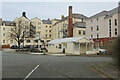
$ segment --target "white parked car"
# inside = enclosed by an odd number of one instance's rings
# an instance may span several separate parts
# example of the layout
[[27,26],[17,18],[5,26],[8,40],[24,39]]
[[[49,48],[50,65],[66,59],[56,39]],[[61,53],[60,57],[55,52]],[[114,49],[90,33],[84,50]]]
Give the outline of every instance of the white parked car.
[[99,53],[106,53],[108,51],[104,49],[98,49],[99,51]]
[[93,51],[96,51],[98,53],[102,53],[102,54],[107,52],[107,50],[103,49],[93,49]]

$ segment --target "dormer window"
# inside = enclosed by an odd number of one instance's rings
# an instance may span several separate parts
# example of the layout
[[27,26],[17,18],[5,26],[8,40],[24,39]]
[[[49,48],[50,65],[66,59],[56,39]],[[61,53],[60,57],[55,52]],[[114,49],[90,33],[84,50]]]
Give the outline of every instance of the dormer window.
[[3,22],[2,25],[5,26],[5,22]]
[[14,25],[12,22],[11,25]]

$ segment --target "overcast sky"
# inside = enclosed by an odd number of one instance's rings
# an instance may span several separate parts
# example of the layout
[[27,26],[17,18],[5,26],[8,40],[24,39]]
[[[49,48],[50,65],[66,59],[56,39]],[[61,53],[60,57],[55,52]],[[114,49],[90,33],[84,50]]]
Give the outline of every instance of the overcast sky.
[[35,17],[37,17],[41,19],[46,19],[50,18],[51,19],[56,18],[60,19],[61,17],[61,15],[63,15],[67,16],[68,14],[68,6],[73,6],[73,13],[78,13],[83,14],[87,16],[88,16],[88,17],[100,12],[101,11],[106,10],[110,10],[118,6],[118,3],[116,2],[73,2],[75,3],[71,2],[5,2],[3,3],[2,4],[2,19],[5,20],[9,20],[11,21],[15,19],[13,18],[20,17],[21,17],[22,12],[26,12],[28,18],[31,19]]

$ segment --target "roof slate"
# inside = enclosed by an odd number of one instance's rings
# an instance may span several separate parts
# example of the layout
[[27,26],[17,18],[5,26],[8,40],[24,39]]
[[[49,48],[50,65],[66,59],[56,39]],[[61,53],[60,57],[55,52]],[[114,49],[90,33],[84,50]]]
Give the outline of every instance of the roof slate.
[[85,22],[78,22],[74,24],[73,27],[84,28],[86,28]]
[[[87,19],[88,17],[82,14],[75,13],[71,15],[73,16],[71,17],[78,19]],[[65,18],[60,20],[61,21],[67,20],[68,18],[68,16],[66,17]]]
[[43,24],[52,24],[52,21],[50,20],[42,20]]
[[[82,14],[74,13],[72,14],[73,18],[80,19],[87,19],[88,17]],[[68,18],[68,16],[60,20],[59,21],[59,22],[55,23],[53,26],[57,24],[62,21],[69,19]]]
[[93,18],[106,15],[108,14],[108,11],[103,11],[90,17],[88,18]]
[[109,11],[103,11],[90,17],[88,18],[93,18],[101,16],[107,16],[104,18],[109,18],[110,17],[116,13],[118,12],[118,8],[119,7],[115,8]]
[[50,44],[59,44],[63,43],[76,42],[79,40],[83,39],[87,39],[89,42],[93,42],[94,41],[90,40],[86,37],[69,37],[71,38],[66,38],[56,39],[49,42],[47,43]]
[[5,23],[5,26],[14,26],[15,24],[11,21],[2,21],[2,23]]
[[117,13],[118,13],[118,8],[119,7],[115,8],[109,11],[105,18],[108,18]]
[[50,44],[63,43],[74,42],[78,40],[85,38],[83,37],[73,37],[69,38],[66,38],[56,39],[49,42],[47,43]]

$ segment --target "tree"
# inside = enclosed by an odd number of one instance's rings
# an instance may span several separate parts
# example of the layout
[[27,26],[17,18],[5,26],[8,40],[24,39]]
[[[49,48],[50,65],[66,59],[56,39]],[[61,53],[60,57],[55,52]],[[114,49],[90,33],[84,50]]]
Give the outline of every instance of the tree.
[[118,76],[120,76],[120,36],[118,37],[117,38],[113,44],[112,51],[113,55],[112,56],[116,66],[117,66],[118,70]]
[[118,38],[114,41],[113,41],[112,45],[112,49],[111,50],[113,59],[117,66],[118,60],[118,39],[120,38]]
[[[109,44],[108,53],[111,53],[111,55],[113,59],[113,65],[115,65],[118,69],[119,73],[120,72],[120,37],[117,37],[116,39],[111,42],[111,44]],[[119,75],[120,75],[120,74],[119,74]]]
[[22,22],[20,20],[18,24],[15,23],[15,26],[12,27],[10,34],[10,38],[16,41],[18,45],[18,50],[20,50],[20,46],[22,42],[23,44],[25,40],[29,38],[33,38],[35,33],[33,29],[34,25],[33,27],[31,23],[28,25],[26,25]]

